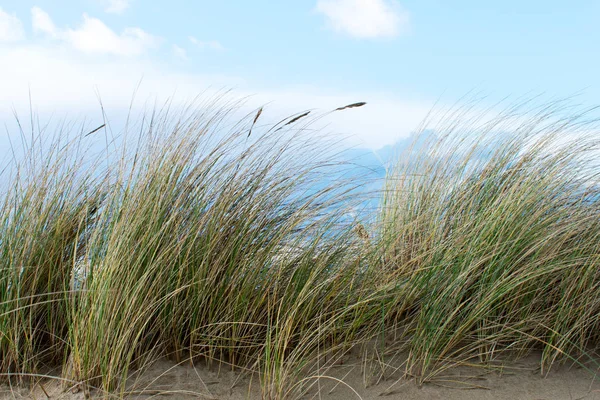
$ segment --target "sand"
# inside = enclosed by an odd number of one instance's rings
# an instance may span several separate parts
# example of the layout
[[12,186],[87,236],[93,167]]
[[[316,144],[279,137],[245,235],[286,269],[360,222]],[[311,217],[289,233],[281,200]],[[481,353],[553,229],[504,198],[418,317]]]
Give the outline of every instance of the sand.
[[[600,379],[594,380],[592,374],[584,368],[563,366],[555,368],[542,378],[537,361],[540,357],[532,356],[524,360],[512,363],[501,370],[490,371],[479,368],[453,368],[436,377],[430,382],[419,387],[414,380],[404,379],[391,375],[382,380],[375,377],[365,380],[364,364],[351,359],[330,369],[327,374],[332,378],[321,378],[300,398],[309,400],[394,399],[421,400],[429,399],[466,400],[494,399],[503,400],[600,400]],[[188,362],[178,365],[170,361],[163,360],[155,363],[135,382],[135,386],[127,398],[138,399],[215,399],[233,400],[244,399],[256,400],[261,399],[261,391],[256,377],[241,374],[222,367],[209,368],[205,365],[192,365]],[[0,387],[0,399],[57,399],[72,400],[89,398],[87,393],[82,390],[75,393],[65,391],[57,381],[43,380],[32,389]],[[90,397],[95,398],[100,394],[92,392]],[[336,379],[343,379],[343,384]]]

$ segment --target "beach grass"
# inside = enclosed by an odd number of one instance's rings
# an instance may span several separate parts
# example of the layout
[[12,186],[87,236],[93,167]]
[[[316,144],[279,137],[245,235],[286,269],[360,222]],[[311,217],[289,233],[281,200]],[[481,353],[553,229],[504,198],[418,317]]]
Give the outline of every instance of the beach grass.
[[[559,362],[575,362],[587,368],[594,356],[600,326],[600,235],[596,124],[589,110],[572,109],[559,102],[537,106],[524,102],[490,118],[478,118],[467,108],[445,115],[433,131],[420,131],[413,145],[395,159],[384,180],[379,207],[368,215],[354,213],[373,193],[359,193],[365,180],[339,172],[348,165],[339,157],[338,145],[311,131],[310,113],[300,113],[275,124],[261,124],[262,108],[237,121],[238,104],[215,102],[175,112],[168,106],[144,116],[135,130],[110,138],[105,128],[88,135],[55,135],[48,143],[22,135],[23,157],[14,157],[2,177],[8,181],[0,208],[0,378],[26,386],[30,377],[52,371],[71,387],[94,388],[108,396],[125,397],[132,381],[157,359],[198,360],[258,376],[264,399],[294,398],[302,393],[344,354],[359,347],[365,358],[376,352],[383,373],[393,365],[380,360],[406,356],[402,371],[423,383],[451,366],[477,363],[484,366],[540,350],[543,373]],[[90,152],[85,143],[96,135],[106,135],[106,149]],[[333,112],[353,112],[342,107]]]

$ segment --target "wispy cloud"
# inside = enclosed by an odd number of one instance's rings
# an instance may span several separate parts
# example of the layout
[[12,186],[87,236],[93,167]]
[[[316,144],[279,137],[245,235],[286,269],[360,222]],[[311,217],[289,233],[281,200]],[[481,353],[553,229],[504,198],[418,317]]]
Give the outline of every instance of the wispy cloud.
[[0,7],[0,42],[15,42],[23,39],[25,36],[22,23],[18,17],[14,13],[10,14],[6,12]]
[[174,55],[181,59],[186,60],[188,59],[186,50],[183,48],[179,46],[174,44],[172,47]]
[[84,53],[93,54],[106,54],[124,56],[138,56],[155,47],[161,43],[161,38],[152,35],[139,28],[126,28],[120,34],[115,32],[99,19],[83,14],[83,22],[76,29],[61,29],[57,28],[48,14],[38,7],[32,7],[32,23],[34,32],[42,33],[68,44],[75,49]]
[[48,35],[52,37],[57,37],[59,32],[57,28],[48,13],[38,7],[34,7],[31,9],[32,19],[32,27],[34,33],[42,33]]
[[104,0],[104,2],[106,6],[105,10],[107,13],[120,14],[124,13],[126,9],[128,9],[130,6],[133,0]]
[[212,50],[221,51],[225,49],[223,45],[218,41],[214,40],[204,41],[199,40],[195,37],[193,36],[189,36],[189,41],[193,44],[199,48],[204,49],[208,49]]
[[358,38],[371,38],[394,37],[406,32],[410,26],[410,18],[408,13],[394,0],[317,0],[316,11],[324,15],[330,28],[337,32]]

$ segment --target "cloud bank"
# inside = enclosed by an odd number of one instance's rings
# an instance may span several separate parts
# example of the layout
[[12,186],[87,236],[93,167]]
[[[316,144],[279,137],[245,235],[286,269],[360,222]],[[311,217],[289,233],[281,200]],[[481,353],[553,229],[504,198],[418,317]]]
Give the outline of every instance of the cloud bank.
[[[240,76],[205,74],[176,67],[189,56],[186,49],[172,43],[165,49],[165,40],[137,27],[127,28],[117,33],[100,19],[83,13],[81,21],[72,27],[58,27],[50,15],[40,7],[32,7],[31,12],[33,36],[26,40],[22,23],[15,15],[4,12],[0,15],[1,27],[12,26],[12,42],[5,44],[0,54],[0,86],[4,92],[0,99],[0,123],[13,120],[13,110],[27,120],[29,112],[30,92],[35,112],[43,117],[101,120],[100,100],[109,116],[126,114],[135,93],[134,109],[139,111],[145,106],[161,105],[168,99],[173,98],[180,102],[189,102],[201,95],[208,96],[234,88],[228,96],[246,99],[242,114],[267,104],[263,121],[276,120],[304,110],[328,111],[344,105],[360,101],[369,103],[365,107],[334,113],[321,120],[315,128],[349,137],[351,143],[372,148],[384,146],[409,135],[429,110],[431,103],[402,99],[386,94],[327,89],[310,85],[298,86],[280,85],[273,87],[257,86]],[[222,49],[220,42],[204,42],[189,36],[190,45],[216,50]],[[155,51],[162,51],[159,57],[153,56]]]

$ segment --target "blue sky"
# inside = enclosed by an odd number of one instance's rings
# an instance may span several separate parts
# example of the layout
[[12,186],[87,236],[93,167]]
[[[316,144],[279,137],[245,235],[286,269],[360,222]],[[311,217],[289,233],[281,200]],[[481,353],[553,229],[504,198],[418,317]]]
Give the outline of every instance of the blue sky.
[[481,91],[496,100],[504,97],[543,93],[550,97],[565,97],[581,92],[578,100],[592,106],[600,97],[600,78],[595,68],[600,64],[599,1],[518,1],[348,0],[244,1],[72,0],[0,1],[0,119],[9,118],[13,108],[27,111],[30,88],[37,111],[97,118],[98,93],[104,104],[115,109],[125,108],[141,78],[142,83],[137,97],[155,96],[163,99],[175,93],[184,99],[208,89],[231,88],[236,96],[251,96],[249,107],[267,103],[275,115],[311,108],[326,109],[357,101],[368,101],[368,107],[333,119],[328,129],[355,136],[359,144],[376,149],[408,135],[437,100],[450,104],[469,91]]

